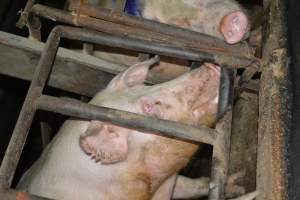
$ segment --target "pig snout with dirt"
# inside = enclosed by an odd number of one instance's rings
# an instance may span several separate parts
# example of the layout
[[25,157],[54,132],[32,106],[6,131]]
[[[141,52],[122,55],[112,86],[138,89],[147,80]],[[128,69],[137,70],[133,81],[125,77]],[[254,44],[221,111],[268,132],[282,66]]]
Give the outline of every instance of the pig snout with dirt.
[[189,29],[209,35],[225,40],[228,44],[234,44],[244,39],[248,36],[249,28],[248,18],[241,6],[235,0],[167,0],[169,1],[161,0],[129,0],[136,2],[135,7],[133,6],[129,7],[130,12],[134,14],[134,10],[139,9],[141,14],[144,18],[155,20],[163,23],[176,25],[185,28]]
[[[25,174],[19,183],[18,188],[25,190],[32,194],[57,199],[82,199],[93,200],[97,199],[110,200],[122,199],[141,200],[149,199],[156,200],[191,197],[207,195],[208,189],[208,178],[202,178],[195,180],[176,175],[180,169],[184,167],[199,146],[188,142],[148,133],[144,133],[102,122],[74,119],[70,119],[63,124],[58,133],[45,150],[39,159]],[[147,86],[143,84],[146,78],[150,66],[158,61],[158,56],[149,60],[135,64],[115,77],[104,90],[98,93],[90,102],[92,104],[141,114],[188,124],[195,126],[200,125],[210,126],[215,122],[217,110],[220,75],[220,68],[212,64],[205,64],[199,68],[191,71],[171,81],[152,86]],[[184,188],[186,184],[188,188]]]

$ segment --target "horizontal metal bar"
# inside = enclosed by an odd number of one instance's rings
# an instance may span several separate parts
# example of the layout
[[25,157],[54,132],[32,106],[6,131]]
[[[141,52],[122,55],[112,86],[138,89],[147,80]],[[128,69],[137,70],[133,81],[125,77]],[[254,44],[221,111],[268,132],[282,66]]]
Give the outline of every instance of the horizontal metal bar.
[[0,191],[0,196],[2,200],[52,200],[44,197],[41,197],[33,195],[31,195],[23,191],[19,191],[11,189],[7,189],[9,190]]
[[[197,51],[165,44],[160,43],[156,42],[150,42],[137,39],[123,38],[117,36],[113,36],[108,34],[90,30],[70,27],[64,27],[62,32],[62,36],[70,39],[99,44],[128,49],[137,51],[142,52],[163,55],[171,57],[180,58],[188,60],[213,62],[225,67],[232,68],[238,68],[242,66],[246,67],[255,61],[251,59],[236,57],[232,57],[225,54],[214,54],[206,52]],[[63,26],[57,26],[57,29]]]
[[[172,37],[162,34],[157,38],[156,38],[159,33],[151,32],[127,26],[121,25],[106,21],[86,16],[74,16],[60,10],[36,4],[32,7],[32,14],[33,14],[53,20],[78,26],[84,27],[103,32],[108,33],[106,36],[115,37],[111,35],[117,35],[127,39],[126,45],[130,44],[135,46],[129,49],[140,51],[148,46],[148,53],[155,52],[159,54],[186,59],[189,59],[195,61],[207,61],[231,68],[240,68],[249,66],[252,62],[259,62],[259,60],[255,58],[228,54],[216,51],[211,51],[206,48],[193,48],[189,46],[196,43],[190,40],[190,44],[188,44],[180,39],[181,38]],[[121,46],[116,43],[114,46]]]
[[245,43],[241,43],[234,45],[230,45],[219,39],[197,32],[186,29],[176,26],[165,24],[150,20],[142,18],[131,16],[121,12],[115,12],[109,9],[87,4],[80,4],[76,11],[81,15],[86,15],[100,19],[137,28],[144,29],[153,32],[160,33],[171,36],[177,38],[183,39],[187,41],[193,41],[193,43],[199,45],[199,47],[206,48],[207,50],[211,50],[230,53],[234,53],[238,55],[242,55],[246,56],[247,51],[249,48]]
[[64,99],[43,95],[37,100],[37,108],[70,116],[92,120],[97,120],[110,123],[116,125],[134,129],[146,132],[157,133],[164,136],[186,140],[190,141],[197,142],[205,143],[213,145],[217,134],[216,130],[203,126],[195,127],[188,125],[176,122],[165,120],[155,118],[119,110],[103,107],[93,105],[70,100]]

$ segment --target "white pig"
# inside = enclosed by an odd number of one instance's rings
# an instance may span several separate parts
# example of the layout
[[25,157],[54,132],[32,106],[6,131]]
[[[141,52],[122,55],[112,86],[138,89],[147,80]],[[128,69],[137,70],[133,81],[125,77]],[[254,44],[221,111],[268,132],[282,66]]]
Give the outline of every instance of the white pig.
[[[181,198],[208,195],[208,178],[194,180],[177,175],[178,171],[185,166],[199,146],[188,142],[133,130],[98,121],[71,119],[64,123],[55,137],[32,167],[27,171],[18,184],[18,188],[33,194],[50,198],[71,200],[78,199],[93,200],[97,199],[112,200],[130,199],[135,200],[166,200],[172,198]],[[148,73],[149,66],[157,62],[157,56],[147,61],[135,64],[115,77],[104,90],[98,93],[90,102],[91,104],[108,107],[188,124],[195,126],[202,125],[212,126],[216,118],[220,75],[220,70],[217,66],[210,64],[204,64],[201,68],[193,70],[171,81],[153,86],[147,86],[143,84]]]
[[240,5],[235,0],[167,0],[169,1],[161,0],[136,0],[140,3],[141,9],[141,13],[144,18],[155,20],[163,23],[176,25],[181,27],[210,35],[224,40],[230,44],[235,44],[248,36],[249,28],[248,18]]

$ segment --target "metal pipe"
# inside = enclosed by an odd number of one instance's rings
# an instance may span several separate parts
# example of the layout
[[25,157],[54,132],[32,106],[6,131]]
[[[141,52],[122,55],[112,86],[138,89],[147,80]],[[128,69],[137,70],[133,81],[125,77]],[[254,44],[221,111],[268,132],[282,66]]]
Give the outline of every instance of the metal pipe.
[[252,59],[228,56],[229,55],[218,53],[220,54],[214,54],[206,52],[197,51],[179,47],[169,45],[156,42],[150,42],[137,39],[123,38],[95,31],[69,27],[63,29],[64,30],[62,34],[69,39],[80,40],[87,42],[92,43],[100,44],[115,47],[124,48],[141,52],[156,54],[185,59],[187,60],[212,62],[228,68],[238,68],[242,66],[246,67],[253,63]]
[[[210,186],[208,200],[225,200],[225,190],[227,179],[227,175],[229,167],[230,145],[232,118],[232,110],[228,110],[216,125],[216,130],[218,134],[213,145],[214,146],[213,151],[211,174]],[[227,76],[222,77],[222,78],[227,88],[227,92],[223,98],[228,100],[227,101],[226,107],[232,107],[234,99],[235,74],[236,72],[232,70],[225,70],[223,67],[223,74]],[[219,105],[219,109],[221,107],[225,108],[225,106]],[[222,91],[222,85],[220,89]]]
[[215,130],[204,126],[195,127],[188,125],[176,122],[149,117],[137,114],[110,108],[102,107],[75,101],[43,95],[37,100],[37,108],[40,109],[58,113],[74,117],[77,117],[92,120],[97,120],[110,123],[116,125],[129,128],[146,132],[154,133],[158,133],[164,136],[186,140],[191,141],[204,143],[209,144],[213,144],[215,140],[216,132]]
[[[144,42],[148,45],[149,44],[161,45],[161,48],[168,46],[181,49],[185,51],[193,52],[197,52],[197,54],[204,54],[204,56],[208,55],[213,58],[212,60],[208,59],[207,61],[214,62],[221,65],[225,65],[228,67],[239,68],[248,66],[253,62],[258,62],[258,59],[251,57],[239,56],[226,53],[222,53],[222,50],[218,47],[215,49],[210,49],[205,45],[195,46],[196,42],[189,40],[178,39],[178,37],[171,36],[163,34],[147,31],[133,27],[126,26],[114,23],[99,19],[93,18],[86,16],[78,15],[73,16],[66,12],[56,9],[36,4],[32,9],[32,13],[41,17],[44,17],[53,20],[78,26],[84,27],[103,32],[107,33],[111,36],[113,35],[111,34],[118,35],[129,39],[127,40],[137,39],[142,42]],[[239,52],[245,52],[244,50]]]
[[22,28],[27,24],[29,14],[34,4],[34,0],[27,0],[27,3],[26,4],[23,12],[21,12],[21,15],[17,23],[16,24],[17,27],[21,29]]
[[202,47],[206,47],[208,49],[219,51],[246,55],[246,53],[249,48],[245,43],[241,43],[234,45],[230,45],[219,39],[197,32],[186,29],[172,25],[165,24],[150,20],[141,18],[134,17],[126,14],[122,12],[115,12],[109,9],[91,5],[87,4],[81,4],[77,9],[80,15],[86,15],[107,21],[115,23],[147,30],[153,32],[160,33],[178,38],[184,39],[188,41],[192,41],[195,43],[199,43]]
[[212,162],[211,174],[211,178],[209,186],[210,186],[209,191],[208,200],[225,200],[225,188],[227,180],[227,176],[229,163],[230,143],[231,129],[232,111],[228,111],[224,116],[219,122],[216,127],[218,134],[214,143]]
[[11,138],[4,157],[0,169],[0,188],[9,188],[12,182],[15,171],[24,145],[36,110],[35,101],[42,93],[42,91],[46,83],[48,77],[55,58],[58,46],[60,40],[60,36],[59,29],[54,29],[50,35],[47,43],[45,49],[42,54],[36,70],[33,77],[32,81],[23,105],[15,127]]

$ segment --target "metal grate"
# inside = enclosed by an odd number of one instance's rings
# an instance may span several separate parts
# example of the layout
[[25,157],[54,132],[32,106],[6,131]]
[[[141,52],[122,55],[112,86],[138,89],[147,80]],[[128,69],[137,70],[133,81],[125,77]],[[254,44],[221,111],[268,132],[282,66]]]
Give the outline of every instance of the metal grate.
[[[72,15],[67,12],[40,5],[33,5],[29,0],[24,15],[26,19],[24,23],[28,22],[31,35],[40,39],[40,26],[39,17],[44,17],[84,28],[78,28],[63,26],[58,26],[53,29],[49,36],[33,78],[27,95],[12,136],[0,169],[0,189],[4,192],[0,195],[14,200],[18,195],[28,195],[9,189],[36,110],[40,109],[80,118],[109,122],[113,124],[143,131],[160,133],[165,136],[213,145],[213,152],[209,200],[220,199],[225,199],[224,193],[227,176],[229,157],[232,111],[227,111],[214,129],[203,126],[199,128],[166,120],[162,120],[132,113],[87,104],[49,96],[42,94],[54,62],[61,37],[95,44],[99,44],[133,50],[144,53],[162,55],[200,62],[212,62],[222,66],[222,78],[221,82],[231,86],[229,94],[221,95],[219,110],[224,113],[228,105],[221,102],[231,102],[227,96],[233,97],[233,88],[234,70],[225,69],[231,67],[235,68],[239,67],[256,67],[259,61],[255,58],[243,55],[239,56],[234,52],[243,49],[244,45],[230,47],[221,41],[205,35],[143,19],[138,19],[124,15],[108,14],[106,10],[83,5],[77,9],[77,15]],[[30,199],[44,199],[39,197],[26,196]],[[113,35],[109,33],[120,33],[121,35]]]

